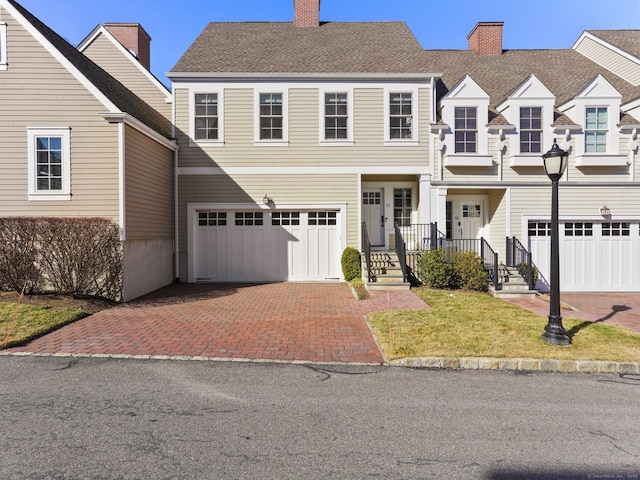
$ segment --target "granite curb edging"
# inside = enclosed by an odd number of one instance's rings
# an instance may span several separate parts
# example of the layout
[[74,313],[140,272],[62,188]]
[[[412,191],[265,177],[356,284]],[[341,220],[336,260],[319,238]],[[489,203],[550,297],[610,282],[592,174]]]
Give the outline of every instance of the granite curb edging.
[[401,359],[379,363],[343,362],[313,362],[305,360],[282,360],[187,356],[153,355],[101,354],[55,353],[5,352],[0,352],[0,356],[31,357],[54,357],[151,360],[195,361],[206,362],[267,363],[300,365],[323,364],[363,366],[389,366],[413,368],[461,370],[480,370],[566,373],[640,374],[640,362],[623,362],[580,360],[576,361],[570,360],[515,358],[455,357],[418,357]]
[[389,361],[386,365],[416,368],[476,370],[493,370],[562,373],[598,373],[621,374],[640,374],[640,362],[616,362],[612,361],[568,360],[520,358],[448,357],[415,357]]

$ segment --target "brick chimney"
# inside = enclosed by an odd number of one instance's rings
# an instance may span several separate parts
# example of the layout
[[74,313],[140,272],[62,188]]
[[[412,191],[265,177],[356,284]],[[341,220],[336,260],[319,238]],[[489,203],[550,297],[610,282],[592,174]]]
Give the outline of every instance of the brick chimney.
[[104,23],[105,29],[111,33],[124,47],[135,55],[143,66],[150,71],[150,46],[151,38],[139,23]]
[[294,25],[297,27],[318,27],[319,25],[320,0],[294,0]]
[[468,48],[481,55],[500,55],[503,53],[502,40],[502,34],[504,22],[479,22],[474,28],[468,36]]

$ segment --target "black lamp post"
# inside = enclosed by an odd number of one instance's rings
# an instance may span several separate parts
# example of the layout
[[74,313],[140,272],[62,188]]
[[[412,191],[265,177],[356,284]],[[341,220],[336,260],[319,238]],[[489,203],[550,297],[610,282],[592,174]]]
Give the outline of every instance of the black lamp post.
[[542,338],[551,345],[568,346],[571,342],[562,324],[562,318],[560,314],[559,260],[559,252],[558,183],[567,167],[569,154],[564,150],[560,149],[555,142],[550,150],[542,155],[545,171],[552,182],[552,207],[551,230],[551,250],[550,281],[551,285],[550,296],[550,312],[544,334],[542,334]]

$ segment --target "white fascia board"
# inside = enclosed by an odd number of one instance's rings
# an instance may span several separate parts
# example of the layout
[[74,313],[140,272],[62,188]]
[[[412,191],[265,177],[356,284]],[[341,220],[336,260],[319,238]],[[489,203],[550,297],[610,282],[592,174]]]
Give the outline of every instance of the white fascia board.
[[442,73],[289,73],[285,72],[279,73],[243,73],[221,72],[168,72],[164,74],[173,81],[205,81],[209,80],[217,82],[223,80],[233,81],[236,80],[248,80],[257,81],[264,80],[268,81],[277,80],[335,80],[339,81],[344,80],[350,81],[357,80],[380,80],[392,82],[399,81],[411,81],[431,83],[431,79],[441,77]]
[[169,149],[175,152],[178,148],[176,141],[168,139],[138,120],[134,117],[126,113],[121,112],[117,113],[104,112],[98,114],[110,123],[123,123],[128,125]]
[[118,41],[103,25],[98,25],[91,34],[87,37],[78,45],[77,49],[82,52],[101,34],[105,36],[121,53],[125,57],[151,81],[162,93],[166,98],[167,103],[172,102],[172,95],[168,88],[163,84],[148,70],[141,64],[139,60]]
[[12,17],[30,34],[65,68],[110,112],[120,112],[120,109],[114,104],[68,60],[65,56],[46,39],[19,11],[14,8],[12,4],[4,0],[0,0],[0,5],[7,10]]
[[576,50],[579,44],[586,38],[588,38],[594,41],[635,63],[640,65],[640,58],[636,57],[621,49],[586,31],[585,31],[574,44],[571,48]]

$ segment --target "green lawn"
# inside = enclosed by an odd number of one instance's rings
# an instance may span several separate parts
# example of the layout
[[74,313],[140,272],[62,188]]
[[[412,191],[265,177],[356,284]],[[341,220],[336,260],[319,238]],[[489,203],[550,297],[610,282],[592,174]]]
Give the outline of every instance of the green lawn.
[[388,360],[410,357],[430,356],[441,357],[546,358],[570,360],[640,361],[640,333],[621,327],[565,318],[562,323],[572,338],[572,344],[568,347],[550,346],[540,338],[548,319],[487,294],[459,291],[446,291],[421,288],[414,291],[427,303],[432,306],[432,310],[384,312],[369,315],[369,319]]
[[87,315],[81,309],[73,308],[55,309],[45,306],[21,304],[18,309],[18,313],[16,317],[16,303],[6,302],[0,302],[0,349],[19,345]]

